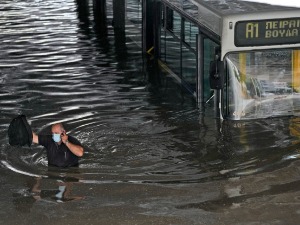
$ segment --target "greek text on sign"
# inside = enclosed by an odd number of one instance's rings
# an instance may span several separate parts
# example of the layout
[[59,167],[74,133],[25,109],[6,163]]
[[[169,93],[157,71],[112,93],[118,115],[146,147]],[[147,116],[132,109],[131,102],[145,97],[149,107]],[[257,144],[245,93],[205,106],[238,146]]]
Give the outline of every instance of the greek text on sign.
[[246,46],[276,45],[281,44],[291,44],[300,43],[300,18],[292,18],[294,19],[289,18],[289,19],[266,20],[252,21],[242,21],[237,23],[235,29],[235,45],[239,47]]

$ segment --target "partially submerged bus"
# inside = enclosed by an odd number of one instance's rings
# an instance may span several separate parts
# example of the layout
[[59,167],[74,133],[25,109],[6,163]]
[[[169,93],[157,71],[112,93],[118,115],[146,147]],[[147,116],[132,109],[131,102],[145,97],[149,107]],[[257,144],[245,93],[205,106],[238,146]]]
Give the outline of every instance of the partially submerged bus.
[[158,16],[153,24],[155,37],[154,46],[161,66],[176,78],[176,80],[194,95],[199,104],[204,104],[214,98],[216,109],[221,118],[237,120],[293,115],[300,115],[300,8],[288,7],[236,0],[156,0],[155,9],[159,11]]

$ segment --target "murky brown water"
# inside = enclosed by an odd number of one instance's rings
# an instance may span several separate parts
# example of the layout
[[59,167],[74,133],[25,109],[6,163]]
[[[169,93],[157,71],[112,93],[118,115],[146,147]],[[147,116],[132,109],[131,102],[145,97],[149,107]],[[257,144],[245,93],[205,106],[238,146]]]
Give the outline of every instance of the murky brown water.
[[[107,36],[97,32],[92,20],[77,15],[76,1],[1,0],[0,5],[0,89],[0,207],[0,224],[110,224],[131,225],[135,224],[210,225],[299,224],[300,215],[300,118],[284,118],[245,122],[221,122],[212,116],[211,106],[207,106],[205,113],[200,113],[191,98],[180,91],[170,78],[164,76],[157,82],[149,82],[152,73],[146,69],[140,49],[129,37],[131,33],[127,30],[127,39],[115,37],[109,16]],[[48,168],[45,151],[39,146],[18,148],[8,145],[7,128],[12,118],[19,114],[25,114],[35,132],[46,132],[52,122],[61,121],[65,123],[66,129],[83,143],[86,153],[82,159],[79,168]]]

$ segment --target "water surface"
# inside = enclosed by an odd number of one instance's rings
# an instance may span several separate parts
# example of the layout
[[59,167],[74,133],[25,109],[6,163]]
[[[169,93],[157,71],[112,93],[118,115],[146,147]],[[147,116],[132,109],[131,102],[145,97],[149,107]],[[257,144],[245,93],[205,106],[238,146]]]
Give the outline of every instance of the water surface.
[[[37,0],[2,0],[0,4],[0,58],[0,185],[0,224],[164,224],[180,225],[189,224],[231,224],[298,224],[300,217],[300,175],[299,167],[300,145],[300,118],[284,118],[239,122],[221,121],[213,117],[211,104],[206,105],[204,113],[198,110],[192,98],[183,92],[171,78],[165,75],[161,77],[146,66],[137,39],[129,39],[132,34],[127,27],[126,36],[116,32],[111,25],[111,12],[108,12],[106,33],[93,22],[92,9],[89,14],[78,13],[77,1]],[[25,114],[34,131],[38,133],[47,133],[52,122],[63,122],[69,134],[78,138],[85,147],[85,153],[78,168],[61,169],[48,167],[45,151],[41,146],[13,147],[8,144],[7,129],[12,118],[19,114]]]

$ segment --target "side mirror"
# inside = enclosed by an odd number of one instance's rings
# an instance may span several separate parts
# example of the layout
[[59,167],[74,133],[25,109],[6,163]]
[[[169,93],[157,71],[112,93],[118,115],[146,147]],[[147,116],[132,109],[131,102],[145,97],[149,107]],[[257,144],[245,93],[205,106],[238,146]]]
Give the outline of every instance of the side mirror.
[[223,88],[224,84],[224,66],[223,62],[219,61],[211,61],[210,65],[210,69],[209,73],[210,77],[209,76],[210,85],[211,89],[216,89],[218,90]]

